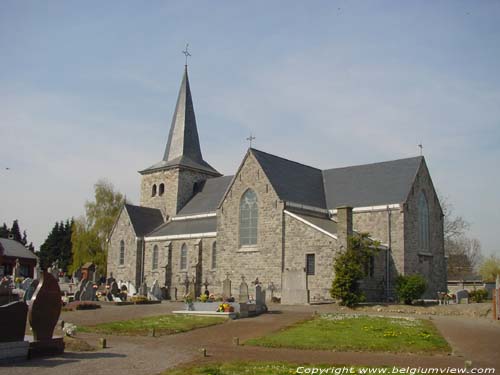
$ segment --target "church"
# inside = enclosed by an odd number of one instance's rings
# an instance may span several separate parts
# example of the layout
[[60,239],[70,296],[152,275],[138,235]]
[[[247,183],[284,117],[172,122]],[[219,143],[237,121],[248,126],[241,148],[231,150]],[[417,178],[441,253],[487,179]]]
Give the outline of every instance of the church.
[[206,161],[202,155],[186,65],[163,157],[159,162],[141,170],[140,205],[124,204],[110,235],[107,259],[107,272],[117,280],[133,283],[137,289],[144,281],[150,287],[156,280],[171,300],[182,299],[189,283],[199,296],[206,289],[221,296],[223,280],[232,280],[231,294],[237,297],[240,281],[258,282],[266,293],[285,304],[310,303],[330,301],[330,290],[334,274],[333,264],[336,254],[346,246],[348,237],[356,233],[366,232],[382,245],[366,266],[361,286],[368,301],[390,301],[394,299],[395,280],[398,275],[421,274],[427,279],[428,288],[424,297],[435,299],[437,291],[446,291],[446,262],[444,253],[443,212],[423,156],[323,170],[252,148],[248,149],[234,175],[225,177]]

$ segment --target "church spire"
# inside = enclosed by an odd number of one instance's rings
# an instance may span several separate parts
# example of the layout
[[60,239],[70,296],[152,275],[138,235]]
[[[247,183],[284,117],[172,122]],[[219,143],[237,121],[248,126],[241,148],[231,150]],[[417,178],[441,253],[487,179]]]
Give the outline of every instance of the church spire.
[[160,169],[164,169],[181,166],[206,172],[216,175],[221,175],[205,161],[202,156],[198,134],[196,121],[189,82],[187,64],[184,69],[184,72],[170,129],[167,143],[162,161],[140,172],[145,173]]

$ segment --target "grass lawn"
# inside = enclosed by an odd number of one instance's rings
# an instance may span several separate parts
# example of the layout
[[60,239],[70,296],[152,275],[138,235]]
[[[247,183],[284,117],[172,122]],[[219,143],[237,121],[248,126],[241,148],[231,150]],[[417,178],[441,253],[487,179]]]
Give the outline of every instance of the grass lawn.
[[[215,363],[186,366],[179,367],[174,369],[165,371],[160,375],[242,375],[286,375],[295,374],[298,366],[301,365],[278,362],[228,362],[226,363]],[[334,366],[328,365],[314,365],[314,367],[323,368],[329,368]]]
[[356,315],[324,314],[310,320],[299,323],[275,333],[259,338],[247,340],[244,345],[252,345],[270,347],[279,347],[343,351],[376,351],[399,352],[428,353],[438,352],[445,353],[451,350],[447,342],[439,333],[431,321],[411,318],[397,318]]
[[149,334],[150,330],[154,328],[156,335],[165,335],[188,331],[194,329],[223,323],[227,319],[216,317],[186,316],[177,315],[164,315],[156,316],[108,323],[104,323],[91,326],[78,326],[78,331],[82,332],[123,335],[145,335]]

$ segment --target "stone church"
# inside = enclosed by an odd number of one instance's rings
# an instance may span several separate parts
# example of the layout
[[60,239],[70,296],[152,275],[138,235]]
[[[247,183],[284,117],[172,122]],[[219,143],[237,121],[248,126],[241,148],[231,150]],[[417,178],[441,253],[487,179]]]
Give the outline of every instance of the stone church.
[[391,300],[394,296],[395,277],[400,274],[422,274],[428,282],[427,298],[436,298],[436,292],[446,290],[446,272],[443,231],[443,213],[423,156],[369,164],[322,170],[251,148],[245,154],[234,176],[223,176],[202,157],[186,66],[184,73],[165,150],[162,160],[140,171],[141,179],[140,205],[125,204],[115,224],[109,239],[107,270],[115,279],[133,283],[137,288],[145,281],[150,287],[156,279],[171,299],[181,299],[190,284],[199,296],[206,288],[213,294],[221,294],[224,279],[232,280],[232,295],[237,296],[242,277],[250,285],[256,278],[268,295],[280,298],[282,303],[303,303],[331,300],[329,292],[334,275],[333,264],[336,253],[346,246],[347,237],[358,232],[368,232],[373,239],[381,243],[380,249],[368,262],[361,285],[368,299],[374,301]]

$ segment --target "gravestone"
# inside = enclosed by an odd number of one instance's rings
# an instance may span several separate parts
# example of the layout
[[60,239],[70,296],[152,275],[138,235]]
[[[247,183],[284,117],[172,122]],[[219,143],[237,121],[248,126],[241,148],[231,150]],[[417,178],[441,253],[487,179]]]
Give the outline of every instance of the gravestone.
[[40,278],[42,273],[42,271],[38,263],[34,268],[34,274],[33,279],[36,280]]
[[495,298],[493,299],[493,303],[495,303],[495,314],[494,319],[496,320],[500,320],[500,274],[497,274],[496,283]]
[[146,281],[144,281],[140,287],[138,293],[141,296],[147,297],[148,291],[148,289]]
[[96,299],[96,291],[93,286],[94,285],[92,281],[90,280],[82,280],[82,286],[81,292],[79,296],[79,300],[82,301],[95,301]]
[[245,303],[248,302],[249,298],[248,287],[247,283],[245,282],[245,278],[246,277],[242,276],[242,282],[240,283],[239,292],[239,300],[237,300],[241,303]]
[[261,285],[256,285],[255,290],[255,304],[258,306],[265,306],[266,297],[265,296],[266,294],[264,290],[263,292]]
[[26,319],[28,311],[28,307],[26,303],[22,301],[17,301],[1,306],[0,307],[0,363],[7,362],[23,361],[28,358],[29,346],[29,342],[24,340],[26,325]]
[[129,296],[133,296],[138,293],[137,292],[137,291],[134,285],[134,284],[129,281],[126,283],[127,289],[127,293]]
[[30,278],[26,278],[21,282],[20,287],[23,291],[27,291],[31,284],[33,280]]
[[223,280],[223,290],[222,295],[224,299],[232,297],[231,296],[231,281],[229,278],[229,274],[230,273],[226,274],[226,279]]
[[32,297],[38,285],[39,281],[40,280],[37,279],[33,280],[27,290],[26,290],[23,298],[25,302],[26,302],[29,304]]
[[281,304],[309,304],[309,292],[307,288],[307,278],[306,273],[304,269],[286,269],[283,274],[283,280],[282,295]]
[[118,296],[120,294],[120,290],[116,281],[114,281],[111,283],[110,292],[112,296]]
[[49,273],[44,271],[40,279],[36,290],[32,297],[28,315],[30,324],[33,332],[33,341],[30,341],[30,356],[53,354],[61,354],[64,350],[64,343],[62,337],[53,338],[53,332],[59,318],[62,306],[61,293],[57,280]]
[[149,293],[148,298],[155,301],[161,301],[162,297],[162,293],[161,289],[157,280],[154,280],[153,284]]
[[15,262],[15,267],[14,265],[12,276],[13,274],[14,279],[15,279],[21,276],[20,271],[20,263],[18,257]]
[[469,302],[469,294],[467,290],[463,289],[456,292],[456,303],[458,304],[463,303],[468,304]]
[[270,303],[273,301],[274,293],[276,290],[276,288],[273,282],[270,282],[270,283],[267,288],[266,295],[266,304]]

